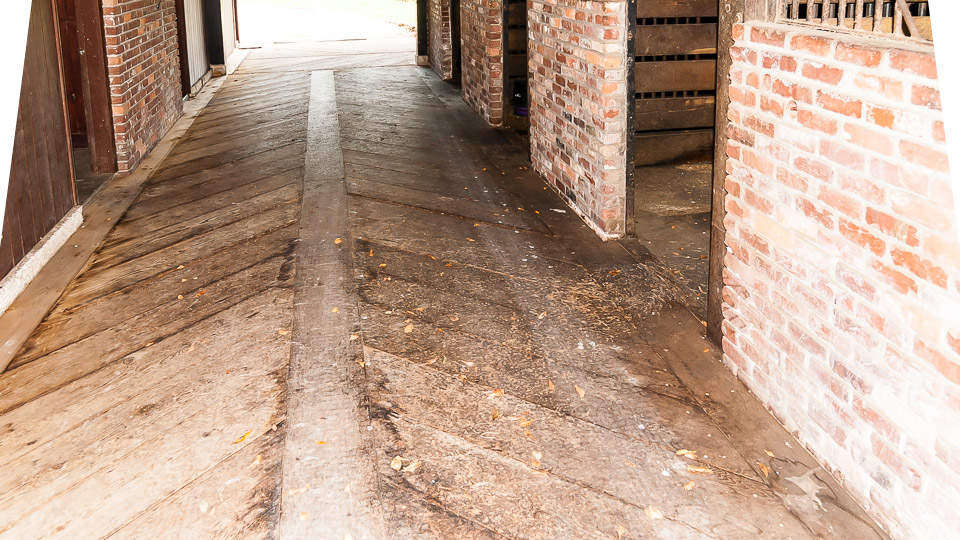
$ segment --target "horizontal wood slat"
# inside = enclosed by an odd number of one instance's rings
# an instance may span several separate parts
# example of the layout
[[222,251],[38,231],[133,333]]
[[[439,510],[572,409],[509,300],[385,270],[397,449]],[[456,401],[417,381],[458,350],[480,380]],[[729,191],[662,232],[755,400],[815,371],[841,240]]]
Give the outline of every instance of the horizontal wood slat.
[[636,56],[644,56],[678,55],[699,54],[715,54],[717,45],[717,24],[681,24],[679,25],[655,25],[638,27],[636,43]]
[[636,78],[636,92],[693,91],[714,90],[716,83],[716,60],[695,60],[688,61],[637,62],[635,66]]
[[715,98],[711,96],[706,97],[650,99],[637,99],[635,106],[635,128],[637,132],[677,129],[709,128],[714,126]]
[[524,2],[520,4],[511,4],[507,6],[507,21],[515,21],[526,20],[526,6]]
[[527,49],[527,31],[524,27],[523,29],[515,29],[509,30],[507,40],[509,51],[518,51]]
[[646,0],[638,2],[637,13],[637,18],[692,17],[714,17],[718,15],[718,0]]
[[520,55],[508,55],[505,61],[507,70],[511,77],[522,76],[526,76],[527,72],[527,56],[524,54]]

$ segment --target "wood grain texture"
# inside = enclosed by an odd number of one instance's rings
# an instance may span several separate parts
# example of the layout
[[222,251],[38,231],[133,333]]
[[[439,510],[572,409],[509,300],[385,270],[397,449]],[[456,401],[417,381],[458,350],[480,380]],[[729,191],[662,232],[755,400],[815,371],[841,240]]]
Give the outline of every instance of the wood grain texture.
[[33,0],[25,59],[15,140],[0,250],[0,276],[5,276],[76,203],[69,136],[61,80],[57,26],[53,3],[47,0]]

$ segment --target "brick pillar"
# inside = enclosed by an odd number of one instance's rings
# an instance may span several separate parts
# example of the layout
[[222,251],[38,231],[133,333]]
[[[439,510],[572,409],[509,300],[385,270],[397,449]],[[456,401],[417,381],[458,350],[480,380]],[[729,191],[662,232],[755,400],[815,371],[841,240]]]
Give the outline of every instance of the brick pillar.
[[529,4],[530,130],[532,162],[535,168],[602,237],[617,237],[625,232],[625,199],[627,166],[626,153],[628,137],[627,112],[632,85],[627,81],[627,2],[620,0],[531,0]]
[[731,53],[725,216],[726,248],[723,297],[724,361],[799,439],[841,479],[846,489],[896,538],[933,538],[960,529],[960,456],[960,266],[960,251],[933,45],[775,24],[736,25]]
[[499,0],[461,0],[462,66],[462,91],[464,99],[473,109],[491,125],[498,126],[503,120],[504,93],[503,70],[503,2]]
[[171,0],[150,1],[136,0],[103,0],[104,29],[119,172],[132,171],[182,114],[182,110],[175,2]]
[[428,0],[428,28],[429,44],[428,49],[431,68],[444,80],[450,80],[453,75],[453,69],[451,29],[451,0]]

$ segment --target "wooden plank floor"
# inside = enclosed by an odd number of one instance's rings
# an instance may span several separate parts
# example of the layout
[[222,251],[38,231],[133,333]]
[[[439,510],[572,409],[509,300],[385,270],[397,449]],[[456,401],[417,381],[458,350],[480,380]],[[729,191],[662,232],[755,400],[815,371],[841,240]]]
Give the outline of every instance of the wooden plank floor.
[[0,380],[0,430],[0,536],[14,538],[61,536],[178,537],[187,530],[195,537],[263,537],[276,529],[278,476],[293,306],[293,251],[297,234],[310,76],[301,74],[233,76],[201,115],[23,348]]
[[524,152],[472,114],[454,89],[425,70],[406,65],[383,67],[377,55],[336,56],[324,45],[306,62],[301,45],[268,49],[228,79],[0,378],[0,538],[48,537],[209,538],[880,538],[884,536],[843,491],[722,366],[695,318],[683,309],[663,267],[612,242],[602,243],[530,170]]

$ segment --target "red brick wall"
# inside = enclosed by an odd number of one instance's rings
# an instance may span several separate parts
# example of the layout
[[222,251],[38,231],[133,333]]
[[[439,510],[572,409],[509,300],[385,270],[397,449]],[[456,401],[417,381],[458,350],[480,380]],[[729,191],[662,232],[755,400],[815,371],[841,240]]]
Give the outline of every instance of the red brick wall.
[[179,117],[182,113],[175,4],[173,0],[103,0],[103,12],[114,125],[116,135],[118,167],[121,172],[133,170]]
[[490,124],[496,126],[501,124],[503,120],[504,93],[503,88],[503,4],[501,0],[461,0],[462,68],[462,92],[465,101]]
[[726,210],[727,244],[723,324],[725,361],[895,537],[942,538],[946,531],[960,531],[960,360],[960,245],[949,176],[933,48],[895,41],[810,30],[795,26],[757,24],[735,27],[730,96]]
[[620,236],[624,231],[628,94],[633,88],[627,81],[626,2],[618,0],[530,0],[529,24],[530,118],[531,158],[536,171],[556,190],[602,235]]
[[428,0],[428,51],[431,67],[442,79],[447,80],[451,79],[453,75],[453,66],[451,32],[451,0]]

